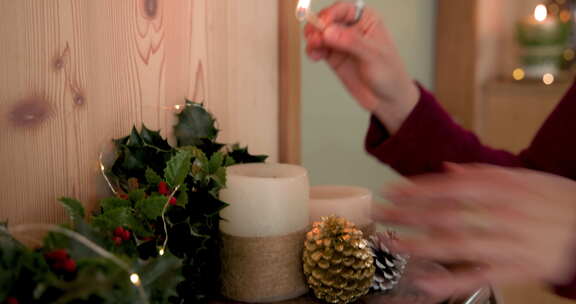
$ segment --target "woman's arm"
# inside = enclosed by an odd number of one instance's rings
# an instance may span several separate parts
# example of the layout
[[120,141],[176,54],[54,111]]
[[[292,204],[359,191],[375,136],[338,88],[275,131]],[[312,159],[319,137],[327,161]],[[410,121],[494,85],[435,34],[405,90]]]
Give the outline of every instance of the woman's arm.
[[438,103],[433,95],[421,87],[421,94],[420,100],[414,109],[397,132],[392,136],[376,117],[372,118],[366,138],[365,145],[368,152],[404,175],[415,175],[425,173],[442,171],[442,164],[447,161],[458,163],[481,162],[505,166],[522,166],[522,162],[519,157],[508,152],[493,149],[483,145],[476,135],[464,129],[455,122]]
[[482,144],[475,134],[462,128],[450,117],[429,92],[421,88],[421,97],[417,105],[397,132],[392,137],[383,125],[373,116],[365,141],[367,151],[381,161],[388,164],[402,174],[411,175],[442,171],[443,162],[468,163],[473,162],[515,167],[524,167],[556,174],[576,180],[576,88],[574,84],[561,101],[556,109],[542,127],[530,146],[519,155],[500,150],[496,150]]

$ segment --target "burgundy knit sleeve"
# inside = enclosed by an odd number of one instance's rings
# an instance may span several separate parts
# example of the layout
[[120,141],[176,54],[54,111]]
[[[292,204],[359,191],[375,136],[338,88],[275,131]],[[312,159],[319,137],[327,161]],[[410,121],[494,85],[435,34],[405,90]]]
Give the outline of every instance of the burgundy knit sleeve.
[[365,146],[368,152],[383,162],[389,165],[400,173],[407,176],[425,173],[441,171],[443,162],[467,163],[472,162],[479,162],[505,166],[521,166],[522,164],[518,156],[505,151],[496,150],[485,146],[481,143],[477,136],[456,124],[437,102],[432,94],[420,87],[421,97],[416,107],[394,136],[390,136],[385,127],[373,116],[365,141]]

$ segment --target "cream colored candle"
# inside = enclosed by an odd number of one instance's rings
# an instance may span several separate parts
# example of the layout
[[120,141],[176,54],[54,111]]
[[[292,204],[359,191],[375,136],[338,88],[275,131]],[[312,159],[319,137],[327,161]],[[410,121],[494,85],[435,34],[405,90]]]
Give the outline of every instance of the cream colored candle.
[[268,303],[286,300],[306,294],[307,290],[302,269],[302,254],[305,235],[309,226],[309,185],[307,172],[303,167],[279,164],[245,164],[229,167],[227,171],[227,186],[220,194],[220,199],[231,204],[220,213],[224,219],[220,225],[223,246],[221,251],[222,271],[221,275],[222,285],[221,291],[224,296],[233,300],[251,303]]
[[229,235],[247,237],[263,237],[283,235],[304,229],[308,226],[309,208],[309,186],[307,170],[301,167],[283,164],[246,164],[229,167],[227,171],[227,187],[221,191],[219,198],[230,205],[221,212],[221,216],[226,220],[221,223],[221,231]]
[[322,217],[333,215],[343,217],[354,223],[366,233],[373,232],[374,227],[370,214],[372,207],[372,193],[369,189],[351,186],[323,185],[312,187],[310,193],[310,218],[311,222],[320,221]]

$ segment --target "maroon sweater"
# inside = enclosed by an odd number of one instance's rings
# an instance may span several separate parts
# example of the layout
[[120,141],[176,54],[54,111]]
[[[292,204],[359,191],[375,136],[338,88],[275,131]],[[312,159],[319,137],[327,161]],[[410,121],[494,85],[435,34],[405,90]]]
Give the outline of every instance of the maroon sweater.
[[[470,163],[474,162],[516,167],[523,167],[552,173],[576,180],[576,82],[564,97],[561,102],[542,127],[529,147],[518,155],[488,147],[482,144],[475,135],[459,126],[440,106],[433,95],[421,88],[421,97],[416,107],[395,135],[391,136],[383,125],[373,117],[366,138],[366,147],[367,151],[402,174],[407,176],[425,173],[442,171],[442,162]],[[576,273],[572,282],[555,288],[558,294],[570,298],[576,299]]]

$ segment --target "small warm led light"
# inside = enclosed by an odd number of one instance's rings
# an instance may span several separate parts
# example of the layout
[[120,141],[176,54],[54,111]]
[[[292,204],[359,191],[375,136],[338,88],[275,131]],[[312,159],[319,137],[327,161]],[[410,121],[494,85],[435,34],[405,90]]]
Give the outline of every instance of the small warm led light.
[[184,106],[182,105],[176,105],[175,104],[174,109],[178,111],[182,109]]
[[547,74],[544,74],[542,80],[545,85],[550,85],[554,83],[555,79],[554,75],[549,73],[545,73]]
[[163,256],[165,254],[165,250],[162,248],[160,248],[158,253],[159,253],[160,256]]
[[139,286],[141,282],[140,279],[139,275],[135,273],[132,273],[130,276],[130,280],[134,285]]
[[572,49],[566,49],[563,53],[563,58],[567,61],[572,61],[576,56],[576,54],[574,50]]
[[534,18],[538,21],[540,22],[545,21],[548,15],[548,11],[546,6],[542,4],[541,4],[537,6],[534,11]]
[[524,79],[525,77],[525,71],[521,68],[517,68],[513,71],[512,75],[515,80],[519,81]]

